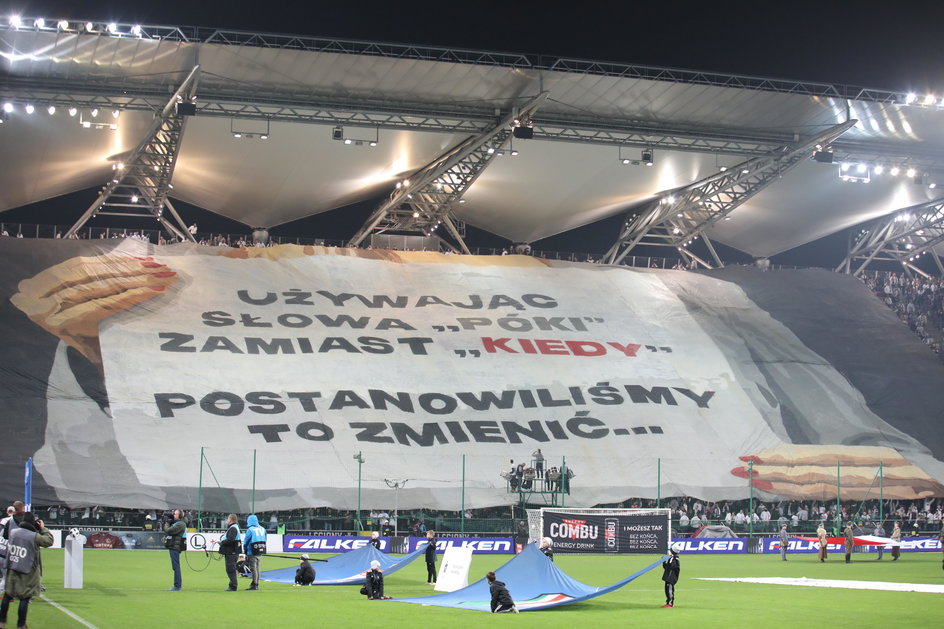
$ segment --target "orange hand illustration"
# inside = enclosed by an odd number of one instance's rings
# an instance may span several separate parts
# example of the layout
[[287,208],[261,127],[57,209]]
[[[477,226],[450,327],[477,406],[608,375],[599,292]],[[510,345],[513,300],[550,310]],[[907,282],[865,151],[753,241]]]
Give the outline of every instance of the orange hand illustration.
[[72,258],[45,270],[33,277],[20,282],[18,291],[10,301],[36,323],[80,352],[101,369],[102,361],[99,340],[99,323],[107,317],[159,296],[178,279],[175,271],[149,257],[143,258],[108,254],[100,256]]

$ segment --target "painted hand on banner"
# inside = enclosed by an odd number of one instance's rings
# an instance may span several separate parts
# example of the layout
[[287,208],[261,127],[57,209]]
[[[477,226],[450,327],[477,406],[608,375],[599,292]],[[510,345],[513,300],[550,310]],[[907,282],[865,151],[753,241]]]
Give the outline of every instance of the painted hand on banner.
[[76,257],[46,269],[33,277],[19,282],[19,291],[11,298],[11,302],[37,324],[83,354],[87,358],[101,368],[102,362],[99,341],[99,323],[105,318],[162,295],[177,279],[176,272],[149,257],[144,258],[107,254],[92,258]]
[[[888,447],[825,445],[803,445],[783,444],[740,458],[745,463],[730,470],[733,475],[746,479],[752,474],[754,487],[758,490],[793,499],[827,500],[835,498],[837,483],[841,490],[841,498],[849,500],[879,499],[880,494],[887,499],[914,499],[943,494],[944,487],[893,449]],[[882,468],[881,479],[879,472],[880,464]]]

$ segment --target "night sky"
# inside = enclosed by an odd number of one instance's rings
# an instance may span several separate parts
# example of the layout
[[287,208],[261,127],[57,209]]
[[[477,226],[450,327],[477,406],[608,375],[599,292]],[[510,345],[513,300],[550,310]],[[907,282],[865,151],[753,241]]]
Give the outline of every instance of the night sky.
[[[134,23],[198,26],[392,42],[611,61],[878,88],[902,92],[941,93],[944,88],[944,47],[940,35],[944,14],[943,1],[779,2],[598,2],[558,3],[438,2],[228,2],[33,2],[17,0],[4,3],[3,11],[31,17],[105,20]],[[374,201],[357,208],[330,212],[285,226],[274,232],[349,238],[374,206]],[[610,246],[621,217],[614,217],[612,227],[605,220],[534,244],[539,248],[601,252]],[[784,264],[833,265],[844,255],[847,235],[837,234],[775,258]],[[2,221],[56,222],[56,200],[2,213]],[[246,231],[241,224],[177,203],[185,218],[219,230]],[[469,235],[470,245],[501,246],[504,240],[479,231]],[[75,196],[94,200],[95,190]],[[728,249],[729,258],[738,258],[738,253]]]

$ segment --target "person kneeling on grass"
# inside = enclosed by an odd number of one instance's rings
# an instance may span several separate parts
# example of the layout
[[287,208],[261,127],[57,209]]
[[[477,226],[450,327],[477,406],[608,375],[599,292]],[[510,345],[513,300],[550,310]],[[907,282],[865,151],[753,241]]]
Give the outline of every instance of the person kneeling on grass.
[[518,609],[515,605],[510,593],[503,582],[496,580],[496,573],[490,570],[486,575],[486,579],[489,585],[491,596],[491,600],[490,605],[492,613],[510,613],[508,612],[518,613]]
[[367,596],[369,600],[384,600],[392,598],[384,595],[384,579],[383,574],[380,568],[380,562],[376,560],[372,560],[370,566],[372,567],[366,572],[365,579],[365,585],[361,588],[360,593]]
[[294,585],[303,586],[312,585],[316,577],[315,571],[309,560],[309,556],[303,553],[300,557],[300,563],[299,567],[296,571]]

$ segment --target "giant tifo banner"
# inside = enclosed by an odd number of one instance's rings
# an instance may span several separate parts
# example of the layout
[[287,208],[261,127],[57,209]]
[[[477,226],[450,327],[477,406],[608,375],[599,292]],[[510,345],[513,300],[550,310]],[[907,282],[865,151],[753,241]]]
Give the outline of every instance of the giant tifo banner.
[[34,457],[33,501],[157,507],[183,506],[238,512],[319,506],[353,509],[359,505],[460,509],[514,502],[500,473],[541,447],[547,468],[565,465],[572,471],[567,506],[587,506],[638,497],[686,495],[712,500],[747,497],[750,472],[757,495],[826,499],[834,498],[839,474],[844,498],[878,497],[907,499],[944,494],[944,366],[857,279],[823,271],[765,272],[742,268],[707,274],[552,262],[525,256],[475,256],[291,246],[239,250],[186,244],[157,247],[131,239],[110,241],[0,239],[0,391],[3,401],[0,485],[8,498],[20,494],[24,460]]
[[543,536],[551,539],[554,552],[602,554],[661,553],[669,547],[670,525],[668,512],[661,515],[651,514],[621,514],[609,515],[560,512],[542,509]]

